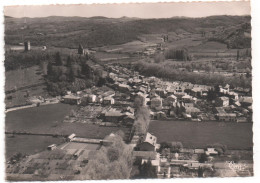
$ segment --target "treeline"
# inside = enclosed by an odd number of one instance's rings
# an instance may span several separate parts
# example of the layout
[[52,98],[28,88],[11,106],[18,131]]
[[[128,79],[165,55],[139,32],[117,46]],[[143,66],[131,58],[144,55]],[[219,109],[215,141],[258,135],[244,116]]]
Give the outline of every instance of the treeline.
[[83,170],[82,174],[84,177],[84,179],[91,180],[117,179],[129,179],[130,177],[130,173],[132,168],[133,160],[132,152],[132,148],[124,143],[123,139],[124,138],[118,134],[117,132],[114,136],[109,136],[104,139],[110,141],[113,143],[109,146],[102,146],[100,150],[95,154],[95,158],[91,159],[88,163],[86,167],[87,168]]
[[88,62],[92,58],[89,56],[77,56],[69,55],[65,57],[58,52],[53,56],[54,60],[49,61],[47,64],[47,72],[46,76],[47,82],[47,89],[49,93],[54,96],[61,95],[65,95],[68,90],[74,92],[79,91],[92,86],[95,84],[101,86],[106,82],[102,77],[102,70],[94,70],[89,66]]
[[164,54],[166,59],[170,59],[182,61],[188,61],[192,60],[191,56],[188,51],[188,49],[184,48],[180,49],[172,49],[166,50]]
[[134,101],[134,107],[136,108],[135,117],[134,127],[135,129],[135,134],[140,136],[145,135],[149,127],[150,121],[150,112],[148,108],[144,105],[145,101],[144,97],[140,96],[137,96]]
[[136,63],[134,68],[142,74],[148,76],[155,76],[161,78],[177,81],[190,82],[194,84],[200,84],[213,86],[218,85],[224,85],[228,84],[233,87],[236,87],[251,88],[251,77],[247,77],[243,75],[238,76],[226,77],[222,75],[211,74],[207,73],[194,73],[192,72],[175,70],[161,64],[153,63],[141,62]]
[[51,59],[51,55],[47,52],[32,50],[29,52],[10,51],[6,51],[5,54],[5,59],[4,63],[5,69],[6,71],[13,70],[21,68],[27,68],[32,66],[39,65],[40,63]]
[[[31,41],[32,45],[36,45],[40,46],[44,45],[51,46],[64,47],[77,48],[78,42],[82,43],[84,47],[88,46],[92,47],[109,45],[126,43],[138,39],[139,36],[143,34],[163,34],[169,32],[184,32],[197,33],[206,28],[215,28],[219,26],[223,26],[225,27],[233,25],[238,25],[245,22],[250,22],[250,16],[214,16],[216,17],[194,18],[178,18],[156,19],[110,19],[101,17],[97,19],[76,17],[57,17],[35,18],[30,19],[31,24],[27,28],[22,30],[20,29],[23,24],[24,19],[6,19],[5,24],[5,40],[6,44],[17,44],[22,41],[21,34]],[[42,35],[32,34],[31,31],[35,32],[36,29]],[[56,31],[53,31],[53,27],[54,23]],[[14,24],[12,20],[18,22]]]

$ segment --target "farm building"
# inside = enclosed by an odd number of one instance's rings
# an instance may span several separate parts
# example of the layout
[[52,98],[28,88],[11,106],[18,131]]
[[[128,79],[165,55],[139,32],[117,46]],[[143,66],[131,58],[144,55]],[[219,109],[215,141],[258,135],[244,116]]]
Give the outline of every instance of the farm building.
[[124,115],[124,114],[119,111],[109,111],[105,113],[104,121],[107,122],[113,122],[117,123],[122,120],[122,119]]
[[227,97],[218,97],[215,102],[215,105],[219,107],[225,107],[229,106],[229,98]]
[[79,105],[81,102],[81,98],[77,96],[71,95],[65,95],[63,98],[63,102],[67,104],[72,104]]

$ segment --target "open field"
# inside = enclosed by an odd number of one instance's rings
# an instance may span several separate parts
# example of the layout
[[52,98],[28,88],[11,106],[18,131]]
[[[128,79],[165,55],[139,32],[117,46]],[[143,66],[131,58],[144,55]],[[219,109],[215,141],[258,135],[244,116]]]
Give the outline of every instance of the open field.
[[8,81],[5,84],[5,91],[7,91],[12,90],[16,88],[18,89],[21,87],[27,86],[35,84],[42,82],[44,82],[41,71],[39,67],[40,66],[33,66],[33,67],[22,69],[13,70],[5,72],[6,81]]
[[16,153],[20,152],[20,153],[29,155],[33,154],[46,150],[47,146],[51,145],[52,144],[60,144],[64,142],[64,139],[62,138],[56,138],[49,136],[41,136],[21,135],[17,135],[13,136],[9,135],[6,135],[6,159],[10,158],[11,157]]
[[15,106],[24,105],[27,103],[27,99],[26,95],[33,96],[43,96],[47,94],[46,89],[46,87],[44,83],[45,82],[43,78],[42,73],[39,67],[40,66],[33,66],[33,67],[22,69],[18,69],[5,72],[6,79],[5,86],[5,91],[7,92],[5,100],[6,106],[7,108]]
[[204,147],[209,144],[220,143],[226,145],[228,149],[248,149],[253,147],[253,143],[252,140],[253,136],[252,129],[252,123],[230,123],[208,122],[199,122],[177,121],[151,121],[149,129],[149,132],[153,133],[158,138],[158,142],[169,141],[181,141],[184,147]]
[[30,132],[38,134],[41,133],[55,134],[64,135],[69,135],[74,132],[78,136],[89,138],[103,138],[108,135],[112,132],[116,132],[120,129],[126,132],[130,129],[126,128],[112,127],[103,127],[96,125],[92,124],[74,123],[67,123],[63,122],[64,116],[69,115],[71,110],[76,108],[77,106],[70,105],[59,103],[60,104],[55,104],[25,109],[9,112],[6,115],[6,131]]

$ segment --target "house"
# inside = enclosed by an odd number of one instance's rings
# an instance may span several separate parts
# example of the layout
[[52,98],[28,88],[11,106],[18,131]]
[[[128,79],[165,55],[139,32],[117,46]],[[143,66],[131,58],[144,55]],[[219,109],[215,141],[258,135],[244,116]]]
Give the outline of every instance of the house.
[[71,104],[78,105],[81,103],[81,98],[77,96],[71,95],[65,95],[63,98],[63,102],[67,104]]
[[121,92],[129,92],[131,88],[129,85],[125,84],[118,84],[118,90]]
[[124,114],[119,111],[113,110],[106,112],[104,117],[104,121],[107,122],[113,122],[117,123],[121,121],[123,118]]
[[189,95],[186,95],[182,97],[181,100],[182,102],[187,103],[191,103],[193,101],[193,97]]
[[243,122],[248,122],[247,118],[245,117],[238,117],[237,120],[238,123]]
[[175,95],[171,95],[169,96],[164,100],[166,101],[165,104],[169,106],[172,106],[173,103],[177,101],[177,97]]
[[209,156],[212,155],[218,155],[218,152],[214,149],[216,148],[207,148],[207,151],[206,149],[205,154]]
[[151,101],[151,109],[160,110],[161,110],[162,106],[162,99],[159,97],[154,97],[156,98],[152,98]]
[[229,87],[231,87],[227,84],[225,87],[219,86],[220,92],[220,93],[227,94],[229,93]]
[[189,107],[187,108],[194,107],[194,104],[192,103],[187,103],[183,102],[182,105],[185,107]]
[[166,116],[165,112],[161,111],[158,111],[156,114],[155,119],[165,119],[166,117]]
[[216,116],[219,121],[236,121],[236,114],[234,113],[218,113]]
[[194,149],[194,153],[197,154],[204,154],[205,152],[205,150],[203,149]]
[[161,97],[165,97],[167,93],[164,89],[160,88],[157,88],[155,91],[155,93]]
[[208,90],[207,88],[197,87],[193,87],[195,88],[191,89],[191,95],[195,97],[202,97],[207,96]]
[[50,145],[46,148],[49,150],[53,150],[57,148],[57,145],[55,144],[51,144],[53,145]]
[[237,93],[235,92],[230,92],[228,93],[229,97],[230,98],[234,100],[234,101],[238,101],[239,98]]
[[134,114],[134,110],[135,112],[134,108],[133,108],[129,106],[128,106],[124,108],[123,108],[122,112],[128,112],[132,114]]
[[88,95],[88,101],[89,103],[93,103],[96,102],[96,95],[92,94]]
[[246,107],[251,106],[253,101],[252,97],[248,97],[244,96],[246,97],[241,97],[240,96],[239,101],[242,107]]
[[110,97],[105,97],[103,100],[103,104],[106,105],[111,105],[115,104],[115,102],[114,98]]
[[185,113],[191,115],[191,116],[195,116],[201,113],[200,109],[199,109],[195,107],[188,107],[184,106]]
[[157,137],[153,135],[148,132],[147,132],[146,136],[143,142],[137,145],[137,148],[141,151],[155,151],[156,148],[155,148],[157,141]]
[[73,133],[67,137],[67,140],[70,141],[77,135]]
[[97,98],[96,96],[96,102],[101,103],[103,103],[103,98],[100,94]]
[[226,97],[222,96],[224,97],[218,97],[215,101],[215,105],[219,107],[225,107],[229,106],[229,99],[230,98]]

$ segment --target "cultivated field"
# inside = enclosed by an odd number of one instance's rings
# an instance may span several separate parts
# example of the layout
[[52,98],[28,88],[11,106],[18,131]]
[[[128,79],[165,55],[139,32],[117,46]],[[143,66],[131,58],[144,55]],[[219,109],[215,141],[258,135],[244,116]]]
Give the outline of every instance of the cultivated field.
[[253,136],[252,129],[252,123],[233,123],[211,122],[203,122],[169,121],[153,121],[150,123],[149,132],[150,132],[157,136],[159,143],[165,141],[181,141],[184,147],[204,147],[210,144],[219,143],[227,145],[228,149],[248,149],[253,147],[253,143],[252,140]]
[[10,158],[11,157],[16,153],[20,152],[20,153],[29,155],[33,154],[46,150],[47,146],[51,145],[52,144],[60,144],[64,142],[64,138],[57,138],[49,136],[44,136],[24,135],[16,135],[14,136],[8,135],[5,136],[6,142],[6,159]]

